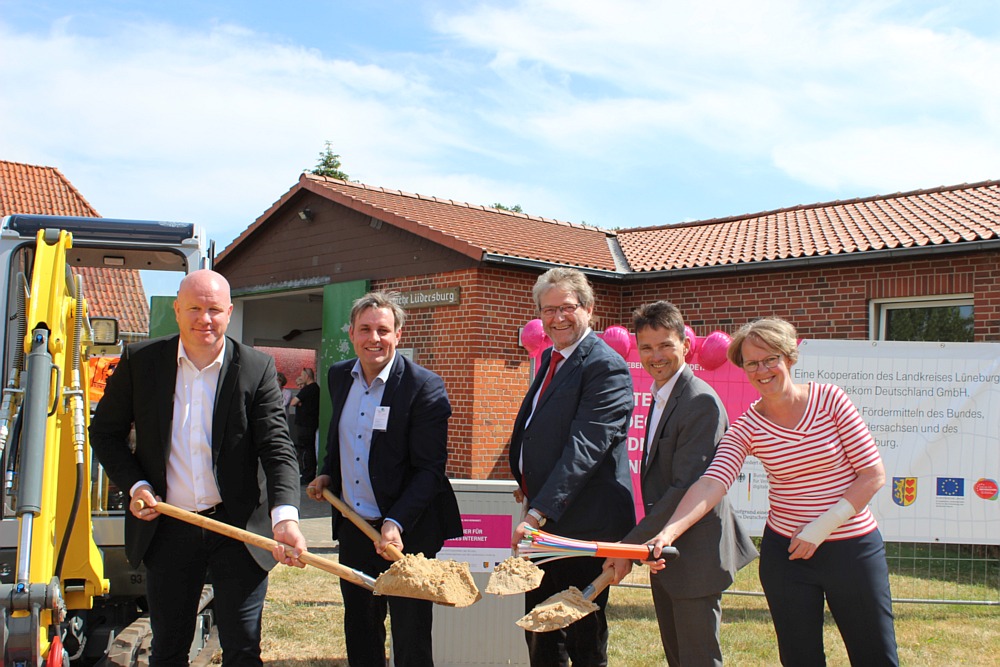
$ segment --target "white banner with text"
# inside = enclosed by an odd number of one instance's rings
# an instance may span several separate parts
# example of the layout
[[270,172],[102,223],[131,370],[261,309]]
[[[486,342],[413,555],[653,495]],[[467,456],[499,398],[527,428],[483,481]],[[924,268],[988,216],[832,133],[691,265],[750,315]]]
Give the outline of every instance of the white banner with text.
[[[997,481],[1000,477],[1000,343],[929,343],[866,341],[804,340],[800,345],[800,358],[792,370],[794,382],[833,383],[845,389],[875,438],[886,469],[887,484],[870,503],[885,540],[946,543],[1000,544],[1000,504]],[[758,460],[750,458],[729,493],[740,520],[752,534],[761,535],[767,511],[767,478]]]

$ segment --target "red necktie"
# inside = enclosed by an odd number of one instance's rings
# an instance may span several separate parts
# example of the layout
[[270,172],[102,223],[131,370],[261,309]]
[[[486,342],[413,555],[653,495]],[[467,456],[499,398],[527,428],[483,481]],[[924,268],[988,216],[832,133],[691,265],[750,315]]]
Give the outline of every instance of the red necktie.
[[538,395],[539,399],[543,396],[551,381],[557,369],[558,364],[564,359],[559,351],[553,351],[550,358],[550,363],[545,377]]
[[[544,394],[556,371],[559,362],[563,360],[563,356],[557,351],[553,350],[547,371],[540,390],[536,396],[534,403],[535,407]],[[525,496],[528,497],[525,481],[522,476],[520,483],[520,487]]]

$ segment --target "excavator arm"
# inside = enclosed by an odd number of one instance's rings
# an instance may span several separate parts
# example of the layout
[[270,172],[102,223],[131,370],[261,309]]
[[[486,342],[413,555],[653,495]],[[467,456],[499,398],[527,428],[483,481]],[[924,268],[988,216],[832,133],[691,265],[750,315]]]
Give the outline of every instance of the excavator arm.
[[82,279],[71,274],[66,253],[72,246],[72,235],[64,230],[41,229],[37,234],[30,279],[18,275],[18,342],[0,410],[0,451],[6,448],[8,497],[19,525],[14,583],[0,584],[3,648],[2,665],[54,665],[69,664],[59,638],[68,610],[91,609],[95,597],[108,593],[109,583],[104,576],[104,561],[93,537],[91,521],[91,457],[88,439],[90,377],[84,353],[91,337]]

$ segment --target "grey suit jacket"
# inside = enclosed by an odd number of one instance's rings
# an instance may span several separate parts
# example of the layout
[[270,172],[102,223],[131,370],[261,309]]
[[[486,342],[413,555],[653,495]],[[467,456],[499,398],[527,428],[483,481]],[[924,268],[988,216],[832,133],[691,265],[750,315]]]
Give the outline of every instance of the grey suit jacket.
[[[626,446],[627,427],[633,404],[631,377],[625,360],[592,332],[583,338],[576,350],[557,371],[544,395],[540,398],[529,423],[533,398],[547,370],[552,350],[543,353],[542,363],[517,415],[509,447],[509,457],[512,473],[524,490],[531,504],[549,518],[544,531],[572,538],[600,540],[620,540],[635,524],[634,509]],[[518,464],[523,451],[523,473]]]
[[[641,474],[641,487],[645,516],[623,541],[640,544],[653,537],[669,520],[687,489],[705,472],[713,457],[717,445],[729,424],[724,406],[711,386],[695,376],[689,366],[685,366],[677,380],[658,425],[647,425],[647,429],[657,428],[655,434],[647,431],[646,444],[647,450]],[[702,597],[720,593],[732,583],[735,572],[756,558],[757,551],[733,513],[728,497],[724,498],[715,508],[677,539],[674,545],[680,551],[680,558],[669,563],[657,576],[673,596],[684,598]]]
[[[228,338],[216,395],[212,427],[212,454],[215,477],[231,524],[271,538],[270,509],[278,505],[299,506],[298,465],[289,433],[273,360],[267,355]],[[170,448],[179,337],[175,335],[129,345],[109,381],[90,426],[91,447],[114,483],[127,494],[136,481],[147,480],[161,498],[167,498],[166,471]],[[126,552],[132,566],[139,566],[162,518],[150,522],[139,520],[126,510],[125,517]],[[261,568],[270,569],[276,562],[267,550],[247,546]],[[134,452],[129,446],[129,432],[134,423],[136,436]]]

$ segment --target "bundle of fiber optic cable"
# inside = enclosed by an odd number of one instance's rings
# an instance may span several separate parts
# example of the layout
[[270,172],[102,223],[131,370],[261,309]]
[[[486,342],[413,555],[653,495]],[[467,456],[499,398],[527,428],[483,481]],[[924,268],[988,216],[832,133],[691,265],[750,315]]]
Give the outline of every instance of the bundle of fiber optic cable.
[[[590,541],[573,539],[552,534],[530,527],[525,530],[525,534],[518,546],[517,554],[537,562],[545,562],[562,558],[585,556],[589,557],[624,558],[632,560],[647,561],[655,560],[652,555],[653,546],[645,544],[624,544],[615,542]],[[676,547],[662,547],[660,558],[670,561],[678,557],[679,553]]]

